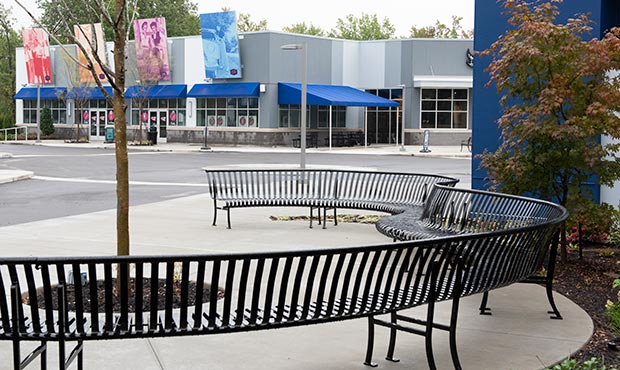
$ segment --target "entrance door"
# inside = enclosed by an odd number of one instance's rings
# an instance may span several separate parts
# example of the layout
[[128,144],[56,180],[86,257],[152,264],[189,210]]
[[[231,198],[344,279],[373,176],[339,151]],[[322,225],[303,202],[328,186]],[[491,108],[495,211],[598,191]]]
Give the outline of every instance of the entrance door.
[[151,109],[149,112],[149,128],[156,127],[158,134],[158,142],[165,143],[167,137],[168,115],[168,110],[163,110]]
[[105,129],[107,121],[106,118],[106,110],[98,109],[92,109],[84,111],[83,116],[83,124],[90,126],[90,135],[91,139],[98,140],[103,140],[105,137]]

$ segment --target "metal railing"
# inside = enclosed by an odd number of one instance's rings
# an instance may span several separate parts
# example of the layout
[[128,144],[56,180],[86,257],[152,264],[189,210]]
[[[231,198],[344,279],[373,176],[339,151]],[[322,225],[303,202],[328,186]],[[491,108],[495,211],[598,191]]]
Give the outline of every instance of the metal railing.
[[2,129],[0,129],[0,139],[5,142],[9,141],[9,135],[12,131],[13,135],[12,136],[12,141],[16,141],[20,140],[19,137],[19,130],[23,130],[24,136],[24,141],[28,141],[28,127],[26,126],[19,126],[15,127]]

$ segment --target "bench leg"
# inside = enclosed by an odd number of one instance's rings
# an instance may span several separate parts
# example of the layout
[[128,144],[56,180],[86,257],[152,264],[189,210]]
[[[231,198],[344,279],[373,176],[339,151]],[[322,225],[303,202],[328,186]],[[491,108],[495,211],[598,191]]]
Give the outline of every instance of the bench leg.
[[337,216],[337,209],[338,208],[334,207],[334,225],[336,226],[338,225]]
[[461,260],[457,262],[456,275],[457,276],[453,290],[453,294],[451,314],[449,330],[449,340],[451,356],[455,370],[462,370],[457,350],[456,334],[458,315],[459,304],[463,289],[463,263]]
[[323,210],[323,229],[326,229],[327,220],[326,211],[327,211],[327,207],[324,207]]
[[488,306],[488,298],[489,294],[487,290],[486,292],[483,293],[483,296],[479,307],[480,315],[492,315],[491,310]]
[[310,206],[310,213],[309,228],[312,229],[313,227],[313,208],[314,207]]
[[214,214],[212,226],[216,226],[217,216],[218,209],[217,207],[217,203],[214,199]]
[[372,367],[377,367],[379,364],[372,362],[372,356],[374,345],[374,317],[369,315],[368,320],[368,333],[367,348],[365,360],[364,365]]
[[227,228],[230,229],[231,229],[230,212],[230,207],[228,207],[226,208],[227,214],[227,224],[228,224]]
[[14,339],[13,344],[13,366],[14,370],[20,370],[21,368],[21,359],[20,342]]
[[[389,345],[386,357],[386,361],[387,360],[391,362],[400,362],[400,359],[394,357],[395,346],[396,342],[397,329],[394,326],[390,328],[390,334]],[[391,312],[390,316],[391,322],[394,325],[398,324],[397,323],[397,316],[396,312]]]
[[549,318],[562,320],[563,319],[555,303],[553,296],[553,278],[555,269],[555,265],[557,256],[557,249],[559,242],[559,236],[557,233],[554,237],[550,247],[549,258],[547,269],[546,280],[546,289],[547,297],[552,310],[547,312],[550,314],[554,314]]

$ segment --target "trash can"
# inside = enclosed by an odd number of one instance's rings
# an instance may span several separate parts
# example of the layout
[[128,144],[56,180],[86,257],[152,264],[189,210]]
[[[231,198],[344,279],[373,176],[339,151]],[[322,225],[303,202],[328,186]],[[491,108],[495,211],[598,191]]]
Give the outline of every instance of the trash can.
[[153,144],[151,145],[156,145],[157,143],[157,129],[155,126],[151,126],[149,129],[147,136],[148,140]]
[[115,132],[114,127],[106,127],[105,130],[105,142],[108,143],[113,143],[114,141]]

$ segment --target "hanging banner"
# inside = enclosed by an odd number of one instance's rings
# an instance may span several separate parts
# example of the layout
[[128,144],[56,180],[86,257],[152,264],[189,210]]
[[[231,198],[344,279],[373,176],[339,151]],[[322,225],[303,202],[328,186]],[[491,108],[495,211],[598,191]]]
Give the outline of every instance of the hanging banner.
[[[97,23],[91,26],[91,24],[74,25],[74,33],[77,40],[84,48],[94,66],[96,75],[100,81],[105,81],[106,77],[98,63],[95,60],[93,52],[96,51],[98,57],[104,64],[106,61],[105,46],[102,27],[101,23]],[[90,71],[85,68],[78,67],[80,79],[81,82],[93,82],[95,81]],[[79,62],[85,65],[88,65],[87,57],[78,46],[78,58]]]
[[241,73],[238,40],[236,22],[236,14],[233,10],[229,12],[220,12],[216,13],[200,14],[200,21],[205,69],[206,78],[217,79],[242,78]]
[[50,58],[48,34],[42,28],[35,28],[33,29],[23,29],[22,34],[24,51],[26,64],[27,78],[29,84],[53,84]]
[[170,81],[170,72],[168,59],[167,42],[167,35],[165,18],[151,18],[149,19],[140,19],[134,21],[134,34],[137,64],[139,76],[142,81]]

